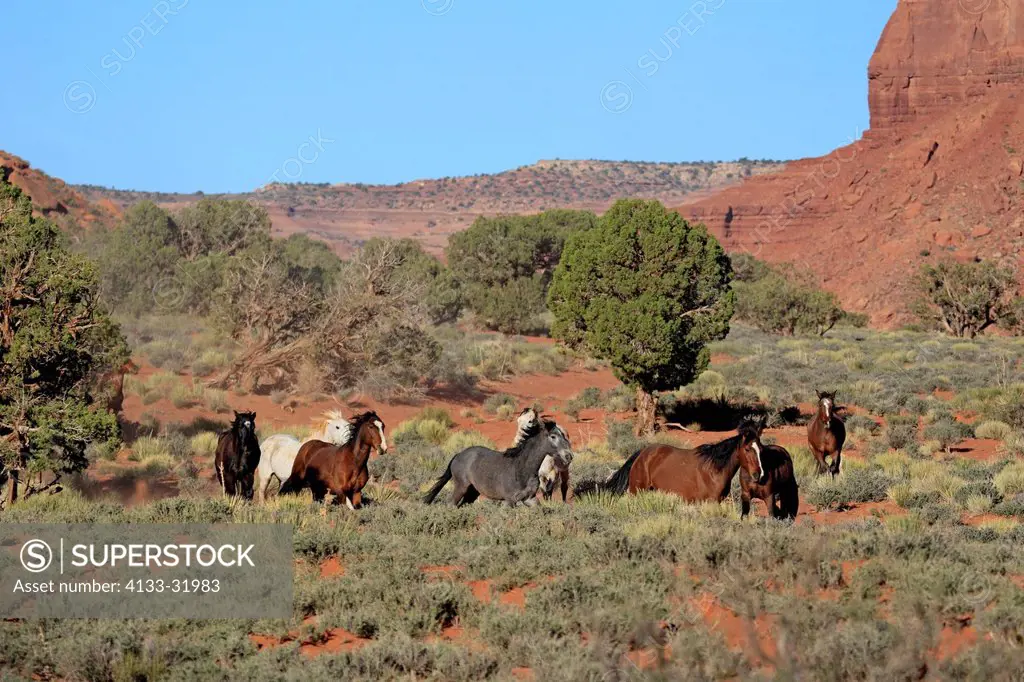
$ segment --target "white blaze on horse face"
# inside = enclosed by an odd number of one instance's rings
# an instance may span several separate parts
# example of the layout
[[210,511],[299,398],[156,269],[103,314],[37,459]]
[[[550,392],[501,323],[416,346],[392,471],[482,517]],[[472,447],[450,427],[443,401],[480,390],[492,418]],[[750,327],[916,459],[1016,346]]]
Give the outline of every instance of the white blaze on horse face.
[[823,398],[822,401],[822,405],[824,409],[825,419],[829,420],[831,419],[832,405],[832,400],[829,398]]
[[758,468],[758,474],[757,480],[760,481],[764,476],[764,470],[761,457],[761,448],[760,444],[756,440],[751,444],[757,456]]
[[382,422],[378,420],[375,420],[374,423],[377,428],[379,432],[381,440],[381,444],[380,448],[381,452],[386,452],[388,448],[386,439],[384,434],[384,430]]

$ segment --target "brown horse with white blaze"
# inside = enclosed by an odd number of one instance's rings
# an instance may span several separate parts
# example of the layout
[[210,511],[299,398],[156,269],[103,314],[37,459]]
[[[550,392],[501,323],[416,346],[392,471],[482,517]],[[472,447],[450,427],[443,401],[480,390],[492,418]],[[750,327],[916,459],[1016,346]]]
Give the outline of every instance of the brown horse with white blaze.
[[386,454],[387,444],[384,432],[384,423],[374,411],[369,411],[352,418],[352,428],[355,436],[345,444],[339,445],[313,440],[302,445],[294,461],[291,474],[280,488],[279,495],[298,492],[308,486],[315,501],[323,501],[329,491],[337,499],[343,498],[350,509],[360,508],[362,500],[361,492],[369,478],[367,463],[373,450]]
[[[818,402],[817,411],[814,417],[808,424],[807,430],[809,447],[818,464],[818,473],[822,474],[829,471],[834,479],[841,471],[841,455],[846,436],[844,423],[835,413],[835,404],[836,392],[826,392],[816,391]],[[831,456],[831,464],[826,460]]]
[[729,495],[732,480],[741,467],[756,481],[763,480],[764,470],[761,463],[762,445],[760,441],[763,423],[746,419],[738,428],[738,435],[716,443],[706,444],[693,449],[684,449],[662,444],[650,445],[636,452],[602,488],[615,494],[632,493],[648,490],[657,490],[674,493],[690,502],[713,501],[721,502]]
[[762,481],[756,481],[744,470],[740,470],[741,500],[741,519],[749,514],[752,499],[760,499],[765,502],[770,515],[777,519],[796,519],[799,507],[799,493],[792,460],[787,450],[777,445],[764,445],[761,454],[761,462],[764,469],[764,475]]

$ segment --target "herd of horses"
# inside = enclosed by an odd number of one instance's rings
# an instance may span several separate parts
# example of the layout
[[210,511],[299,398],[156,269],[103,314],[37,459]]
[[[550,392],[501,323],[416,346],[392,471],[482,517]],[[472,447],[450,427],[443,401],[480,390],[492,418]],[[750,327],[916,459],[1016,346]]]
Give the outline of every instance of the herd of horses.
[[[289,435],[274,435],[258,443],[254,412],[237,412],[230,428],[219,436],[215,459],[216,475],[224,494],[263,501],[274,477],[282,483],[278,495],[294,494],[308,488],[318,503],[330,495],[353,510],[362,507],[362,492],[369,479],[368,462],[373,452],[388,452],[384,421],[372,410],[347,419],[339,412],[329,413],[317,433],[303,441]],[[607,481],[596,488],[615,495],[657,490],[673,493],[690,502],[723,501],[729,496],[732,482],[739,472],[742,518],[749,514],[752,499],[761,499],[775,518],[794,519],[799,509],[798,487],[791,455],[783,446],[761,442],[765,419],[747,418],[740,423],[735,436],[689,449],[656,443],[637,450]],[[523,409],[518,418],[516,438],[508,449],[501,451],[474,445],[454,455],[423,501],[430,505],[449,482],[453,484],[451,503],[459,507],[482,497],[510,505],[538,505],[538,491],[549,500],[558,484],[564,502],[568,500],[569,470],[574,456],[568,434],[552,420],[543,418],[532,408]],[[845,435],[844,423],[835,413],[835,392],[817,392],[817,411],[807,426],[807,438],[819,474],[839,475]]]

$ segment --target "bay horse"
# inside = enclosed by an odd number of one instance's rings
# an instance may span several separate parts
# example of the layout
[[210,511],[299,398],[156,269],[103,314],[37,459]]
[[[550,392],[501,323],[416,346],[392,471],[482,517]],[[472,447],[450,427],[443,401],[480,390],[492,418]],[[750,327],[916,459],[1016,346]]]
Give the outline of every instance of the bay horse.
[[799,493],[792,460],[787,450],[779,445],[763,445],[761,452],[761,462],[764,469],[762,482],[758,482],[744,469],[740,469],[741,499],[741,519],[749,515],[751,499],[760,499],[765,502],[771,517],[779,519],[795,519],[799,506]]
[[756,481],[763,481],[764,469],[761,463],[761,454],[764,449],[760,441],[763,422],[745,419],[737,429],[738,435],[716,443],[705,444],[693,449],[685,449],[663,444],[654,444],[638,450],[624,464],[601,488],[614,494],[635,493],[650,490],[657,490],[674,493],[690,502],[723,501],[730,493],[732,479],[741,467]]
[[455,455],[450,461],[445,471],[425,497],[424,502],[430,505],[450,479],[454,482],[451,503],[458,507],[471,503],[481,496],[513,506],[521,502],[532,508],[538,504],[536,496],[540,484],[539,470],[545,458],[550,456],[567,467],[573,457],[569,440],[563,429],[553,422],[544,420],[535,434],[526,438],[520,445],[500,453],[482,446],[472,446]]
[[375,411],[368,411],[353,417],[352,426],[355,436],[346,443],[339,445],[318,440],[311,440],[302,445],[294,461],[291,474],[280,488],[279,495],[292,494],[309,487],[316,502],[323,501],[329,491],[337,500],[342,497],[350,510],[360,508],[362,504],[362,491],[369,478],[367,463],[373,450],[386,454],[388,446],[384,433],[385,425]]
[[304,443],[313,440],[319,440],[338,445],[342,445],[349,441],[353,435],[352,424],[338,411],[324,413],[324,419],[317,431],[302,441],[288,434],[277,434],[269,437],[261,443],[261,460],[256,472],[256,494],[259,501],[264,501],[271,481],[276,477],[281,484],[290,476],[296,456]]
[[[545,500],[550,500],[556,483],[560,483],[563,503],[567,500],[567,495],[569,484],[569,466],[557,463],[554,457],[549,455],[543,461],[538,473],[540,483],[539,488],[543,495]],[[527,438],[538,433],[541,426],[540,418],[534,408],[529,407],[522,410],[517,420],[517,433],[512,447],[516,447],[522,444]]]
[[261,453],[256,434],[256,412],[244,412],[240,413],[236,411],[233,423],[229,430],[222,433],[219,437],[215,455],[215,470],[224,494],[228,496],[241,496],[248,500],[252,500],[254,475],[259,464]]
[[[809,446],[817,462],[817,470],[820,475],[828,471],[834,479],[841,471],[841,455],[846,436],[845,426],[842,420],[834,414],[836,391],[826,392],[816,391],[818,402],[816,415],[808,424],[807,430]],[[832,458],[831,465],[827,461],[827,456]]]

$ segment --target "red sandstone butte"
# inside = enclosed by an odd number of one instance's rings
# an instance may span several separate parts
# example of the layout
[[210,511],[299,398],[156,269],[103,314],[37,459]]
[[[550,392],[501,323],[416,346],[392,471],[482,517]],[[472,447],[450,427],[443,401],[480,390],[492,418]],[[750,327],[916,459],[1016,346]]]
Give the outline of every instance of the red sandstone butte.
[[1019,268],[1014,256],[1024,248],[1024,162],[1024,3],[1017,0],[901,0],[882,35],[868,69],[870,130],[827,156],[793,162],[780,172],[750,179],[743,184],[679,208],[684,217],[704,222],[730,252],[746,251],[771,262],[791,262],[815,275],[825,288],[836,293],[848,309],[868,313],[874,326],[893,326],[906,320],[906,281],[921,262],[947,256],[995,258]]

